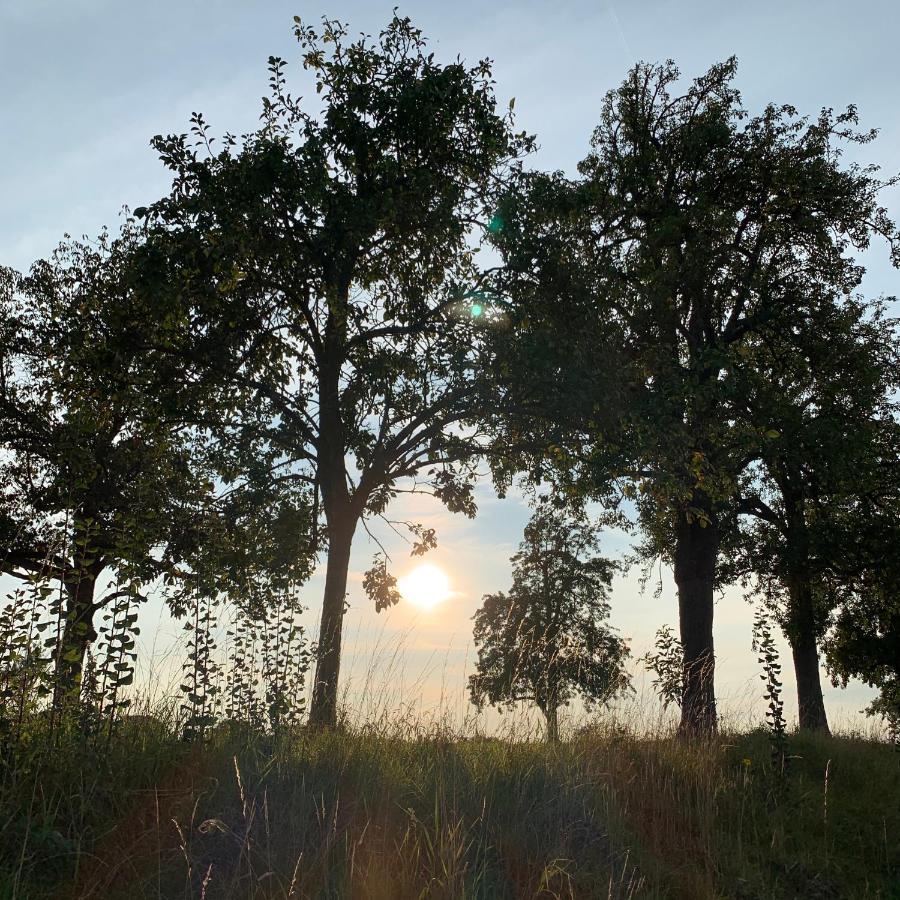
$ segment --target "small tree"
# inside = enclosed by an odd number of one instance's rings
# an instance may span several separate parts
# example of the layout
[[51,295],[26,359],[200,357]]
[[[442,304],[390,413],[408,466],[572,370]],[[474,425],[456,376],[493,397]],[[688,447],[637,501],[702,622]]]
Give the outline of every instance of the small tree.
[[670,626],[666,625],[657,630],[654,650],[648,652],[639,660],[648,672],[652,672],[654,676],[652,684],[655,691],[665,709],[674,704],[680,708],[683,691],[683,649],[681,643]]
[[609,614],[608,594],[615,563],[597,555],[596,535],[583,515],[574,517],[542,502],[528,524],[518,552],[513,557],[513,583],[509,592],[484,595],[482,608],[474,616],[474,639],[478,652],[477,671],[469,679],[470,695],[475,706],[512,704],[518,701],[534,701],[546,719],[548,741],[558,741],[558,710],[577,694],[590,703],[604,703],[628,687],[630,681],[623,664],[629,653],[626,643],[606,624]]

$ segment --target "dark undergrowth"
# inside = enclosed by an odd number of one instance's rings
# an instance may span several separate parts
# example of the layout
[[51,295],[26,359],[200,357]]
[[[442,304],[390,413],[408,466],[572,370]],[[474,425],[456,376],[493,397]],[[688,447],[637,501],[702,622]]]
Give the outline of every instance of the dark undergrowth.
[[686,744],[672,737],[647,738],[612,729],[588,730],[561,745],[362,732],[309,733],[301,729],[275,737],[220,726],[206,743],[184,744],[151,718],[137,717],[91,746],[78,736],[30,734],[0,759],[0,897],[7,898],[461,898],[575,897],[900,898],[900,754],[884,743],[846,737],[790,736],[786,771],[773,771],[767,733],[724,735],[709,744]]

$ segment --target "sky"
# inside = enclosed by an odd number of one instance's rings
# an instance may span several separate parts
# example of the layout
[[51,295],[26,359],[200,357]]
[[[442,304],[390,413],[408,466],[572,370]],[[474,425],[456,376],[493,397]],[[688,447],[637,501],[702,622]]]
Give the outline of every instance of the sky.
[[[95,235],[105,224],[115,229],[122,206],[139,207],[166,192],[169,180],[148,143],[153,135],[187,131],[190,113],[201,110],[216,134],[253,129],[266,88],[268,56],[286,58],[299,85],[305,85],[292,32],[293,15],[314,23],[324,15],[348,22],[353,32],[376,32],[389,20],[395,0],[344,2],[205,0],[0,0],[0,263],[21,269],[50,252],[65,233]],[[857,103],[863,126],[880,128],[878,141],[847,157],[881,164],[887,173],[900,169],[900,123],[896,116],[895,60],[900,8],[893,0],[757,0],[753,3],[723,3],[719,0],[632,0],[481,2],[424,0],[399,6],[429,37],[438,58],[493,59],[497,95],[502,107],[514,96],[517,124],[539,138],[535,166],[571,172],[586,150],[605,92],[618,85],[633,62],[673,59],[687,78],[734,54],[739,58],[737,84],[751,113],[770,102],[790,103],[806,114]],[[517,493],[500,501],[486,482],[478,488],[479,514],[474,521],[451,515],[427,497],[406,498],[390,511],[392,517],[418,520],[438,530],[439,547],[428,558],[448,574],[453,594],[429,613],[404,604],[378,616],[368,605],[360,582],[376,548],[361,529],[356,536],[351,568],[343,676],[348,700],[362,716],[411,710],[460,720],[468,713],[463,686],[472,663],[471,618],[483,594],[509,587],[510,561],[530,512]],[[756,656],[749,647],[752,610],[736,588],[717,598],[715,633],[720,706],[734,721],[759,720],[764,713]],[[614,587],[612,622],[630,642],[634,658],[648,650],[659,625],[678,621],[671,573],[657,572],[661,593],[640,590],[636,571],[618,578]],[[179,631],[154,601],[142,613],[144,657],[160,672],[179,658],[173,644]],[[858,712],[873,695],[864,685],[853,684],[844,692],[826,686],[826,703],[833,722],[848,728],[861,723]],[[879,247],[866,255],[866,293],[894,295],[899,280]],[[375,530],[392,553],[395,572],[402,576],[414,566],[402,541],[383,528]],[[323,579],[317,575],[302,590],[310,628],[315,629]],[[787,715],[796,716],[789,652],[781,642]],[[608,555],[626,553],[631,538],[618,532],[603,536]],[[891,191],[883,199],[895,217],[900,216],[900,193]],[[650,684],[637,673],[638,701],[647,700]]]

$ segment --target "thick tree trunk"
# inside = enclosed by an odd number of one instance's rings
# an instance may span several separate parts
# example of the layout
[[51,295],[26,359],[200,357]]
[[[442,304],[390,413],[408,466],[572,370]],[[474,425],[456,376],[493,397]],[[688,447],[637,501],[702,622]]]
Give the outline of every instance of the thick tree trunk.
[[784,536],[788,546],[788,568],[786,581],[789,603],[784,629],[792,650],[797,690],[800,729],[829,732],[821,684],[817,643],[818,632],[813,599],[810,554],[810,537],[808,531],[806,506],[803,493],[797,486],[803,484],[801,475],[783,465],[777,472],[776,479],[782,494],[786,516]]
[[348,511],[339,521],[329,525],[329,536],[325,585],[319,634],[316,670],[309,724],[318,727],[334,728],[336,724],[338,685],[343,623],[350,552],[356,521]]
[[808,579],[798,579],[791,584],[790,593],[791,606],[787,634],[792,651],[796,680],[800,728],[829,733],[829,729],[822,691],[811,586]]
[[79,698],[85,658],[89,647],[97,637],[93,619],[96,609],[94,602],[96,576],[91,573],[82,573],[78,579],[66,584],[68,598],[64,628],[55,665],[55,680],[54,705],[58,708]]
[[[690,522],[682,512],[677,525],[674,564],[674,575],[678,590],[680,633],[684,656],[682,710],[679,733],[688,736],[715,732],[717,725],[717,717],[714,684],[715,663],[713,637],[714,581],[719,545],[719,532],[714,519],[704,522],[694,516]],[[695,505],[703,507],[695,498]]]

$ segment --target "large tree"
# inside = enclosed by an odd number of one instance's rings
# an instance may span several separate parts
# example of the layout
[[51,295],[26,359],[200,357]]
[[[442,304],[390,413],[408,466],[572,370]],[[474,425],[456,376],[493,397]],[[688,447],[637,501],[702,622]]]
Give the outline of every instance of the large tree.
[[143,245],[131,219],[114,240],[105,234],[93,242],[66,240],[49,259],[36,261],[27,276],[2,270],[2,367],[0,371],[0,540],[0,571],[34,582],[56,582],[63,595],[55,643],[55,697],[58,702],[77,695],[86,653],[96,636],[96,614],[125,593],[140,601],[143,589],[163,577],[170,611],[180,616],[189,597],[199,591],[212,598],[226,594],[262,614],[268,600],[263,586],[280,590],[303,581],[309,573],[311,497],[305,486],[271,476],[271,449],[254,433],[224,433],[210,443],[210,422],[218,422],[219,399],[207,380],[195,379],[169,347],[183,333],[183,324],[144,304],[144,296],[134,290],[135,260]]
[[629,653],[626,644],[607,623],[610,611],[609,590],[616,564],[598,555],[597,531],[583,516],[564,512],[545,501],[539,506],[526,527],[518,552],[511,558],[513,581],[509,592],[484,595],[482,605],[474,617],[474,640],[478,654],[475,672],[469,679],[470,696],[477,706],[511,704],[522,701],[533,701],[546,719],[548,741],[558,741],[558,710],[577,695],[592,703],[605,703],[630,685],[624,665]]
[[[637,65],[622,85],[607,95],[589,154],[573,180],[560,175],[528,175],[501,207],[504,225],[496,237],[507,264],[504,286],[511,316],[521,332],[517,348],[538,350],[513,355],[512,367],[527,372],[530,390],[542,391],[539,369],[549,355],[553,397],[572,384],[561,405],[567,420],[554,424],[564,442],[539,464],[547,467],[557,455],[567,473],[581,460],[586,477],[607,486],[615,474],[637,479],[641,517],[657,552],[674,565],[684,659],[682,730],[691,732],[715,729],[713,611],[720,543],[742,471],[758,457],[766,433],[740,415],[732,402],[748,362],[745,349],[769,333],[789,338],[818,325],[820,310],[856,288],[862,274],[852,251],[867,246],[874,231],[894,240],[895,229],[876,199],[882,184],[871,169],[840,163],[841,144],[866,142],[872,135],[855,132],[856,111],[803,118],[790,106],[771,106],[749,118],[732,83],[737,63],[730,59],[681,89],[675,65]],[[537,431],[543,432],[553,405],[527,397],[512,409],[538,407]],[[580,373],[568,375],[560,361],[563,344]]]
[[[327,557],[311,723],[334,725],[350,547],[359,521],[383,512],[398,489],[430,490],[452,510],[472,514],[473,455],[481,443],[473,415],[485,366],[478,334],[484,320],[471,300],[480,283],[473,256],[480,230],[489,223],[497,183],[531,142],[511,132],[509,116],[497,112],[488,62],[438,64],[410,20],[395,17],[378,37],[349,40],[345,26],[326,20],[321,33],[297,20],[295,32],[318,100],[304,100],[288,92],[283,60],[270,59],[271,83],[260,130],[213,150],[201,117],[195,117],[194,140],[184,135],[156,139],[155,145],[175,175],[172,194],[146,210],[149,246],[144,268],[145,288],[157,308],[171,310],[188,324],[192,340],[183,346],[184,357],[233,396],[232,426],[252,414],[278,456],[272,463],[282,475],[308,484],[322,501]],[[382,559],[365,580],[378,608],[397,601],[397,592]],[[433,544],[433,532],[419,533],[417,549]]]

